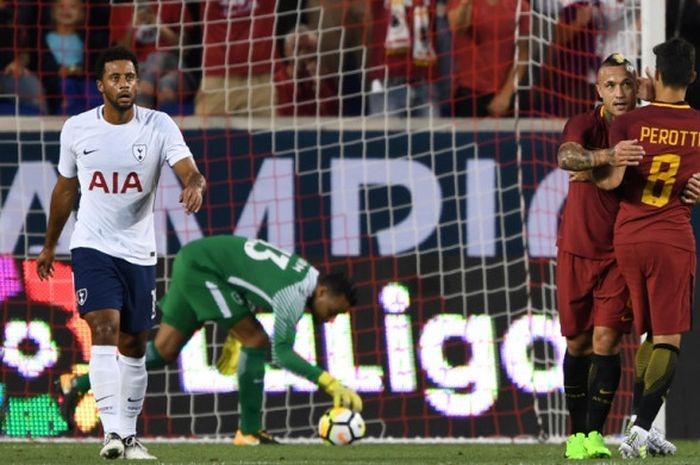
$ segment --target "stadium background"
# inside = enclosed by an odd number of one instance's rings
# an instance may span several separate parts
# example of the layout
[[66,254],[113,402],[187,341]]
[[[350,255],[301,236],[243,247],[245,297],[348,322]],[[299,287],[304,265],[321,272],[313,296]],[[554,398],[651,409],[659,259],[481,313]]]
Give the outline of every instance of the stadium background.
[[[561,385],[562,342],[557,328],[552,277],[557,217],[566,193],[566,175],[556,168],[556,144],[566,111],[593,103],[553,92],[537,79],[543,68],[559,3],[553,0],[529,15],[533,27],[528,38],[533,51],[518,92],[524,106],[503,119],[395,118],[390,115],[363,115],[369,94],[360,67],[337,72],[351,82],[340,88],[345,104],[339,117],[271,118],[192,116],[192,95],[183,93],[177,104],[165,109],[175,117],[210,184],[203,211],[191,218],[179,212],[177,181],[167,169],[161,181],[156,210],[159,250],[159,296],[166,289],[169,264],[180,245],[201,235],[235,233],[261,237],[300,253],[323,270],[339,269],[350,273],[360,286],[360,302],[350,319],[313,331],[306,320],[300,329],[301,351],[363,393],[369,435],[379,437],[475,437],[564,435],[566,422]],[[52,383],[62,372],[85,370],[88,339],[75,311],[68,260],[51,283],[39,283],[33,275],[33,260],[41,246],[58,154],[58,136],[63,118],[49,115],[27,116],[32,111],[11,95],[6,96],[0,135],[0,297],[2,301],[1,434],[13,437],[55,436],[65,432]],[[147,436],[229,436],[238,424],[235,381],[216,375],[211,367],[224,336],[209,325],[173,367],[151,374],[142,430]],[[313,437],[316,421],[330,401],[313,386],[271,369],[266,378],[265,424],[271,432],[292,437]],[[692,416],[697,364],[684,357],[667,407],[669,437],[698,437]],[[608,433],[619,433],[629,406],[634,341],[630,337],[624,352],[624,379],[608,427]],[[78,435],[98,435],[94,403],[89,395],[78,409]],[[279,32],[289,19],[289,4],[278,2]],[[119,5],[90,3],[87,11],[103,15]],[[692,353],[700,340],[693,334],[684,343],[684,353]],[[70,223],[58,248],[66,259]],[[450,80],[450,69],[434,82],[436,90]],[[631,2],[631,22],[640,17],[640,4]],[[536,105],[553,97],[571,106]],[[450,61],[448,52],[439,52],[438,66]],[[87,14],[86,30],[109,26],[90,24]],[[38,13],[49,8],[39,2]]]

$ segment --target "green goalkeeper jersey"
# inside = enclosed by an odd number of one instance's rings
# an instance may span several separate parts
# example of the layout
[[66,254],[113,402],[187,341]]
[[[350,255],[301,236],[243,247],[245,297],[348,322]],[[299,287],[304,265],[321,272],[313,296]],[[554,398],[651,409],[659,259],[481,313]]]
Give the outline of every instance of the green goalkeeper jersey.
[[[200,289],[208,289],[217,305],[225,305],[223,299],[225,294],[238,304],[237,308],[252,309],[259,307],[272,312],[274,317],[274,333],[272,339],[272,363],[315,382],[323,371],[306,361],[293,350],[296,334],[296,326],[303,314],[308,300],[315,290],[319,272],[300,256],[281,250],[262,240],[230,235],[221,235],[202,238],[189,243],[177,254],[171,282],[171,290],[182,281],[188,281],[183,289],[192,289],[198,282]],[[204,304],[190,306],[196,309]],[[196,294],[190,291],[190,297]]]

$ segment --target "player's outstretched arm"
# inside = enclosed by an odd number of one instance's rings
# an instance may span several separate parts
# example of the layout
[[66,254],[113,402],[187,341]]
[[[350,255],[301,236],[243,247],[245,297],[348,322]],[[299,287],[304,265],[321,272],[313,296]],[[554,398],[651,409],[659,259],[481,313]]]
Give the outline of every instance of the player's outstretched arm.
[[601,166],[593,169],[592,176],[593,182],[600,188],[606,190],[612,190],[618,187],[622,182],[627,166],[637,166],[644,155],[644,150],[637,140],[622,140],[617,143],[612,150],[612,162],[605,166]]
[[570,171],[582,171],[609,164],[612,150],[608,149],[594,150],[587,150],[581,144],[570,141],[562,143],[559,148],[557,156],[558,160],[558,164],[560,168]]
[[334,407],[342,406],[347,407],[356,412],[361,412],[363,407],[362,400],[356,392],[350,388],[344,385],[339,381],[330,375],[327,371],[322,372],[317,381],[318,385],[328,394],[333,398]]
[[55,248],[64,226],[72,211],[77,196],[79,183],[77,177],[69,178],[59,175],[57,182],[52,192],[47,230],[44,241],[44,245],[37,259],[37,273],[40,279],[43,280],[53,276],[53,263],[55,256]]
[[570,171],[582,171],[605,166],[637,166],[645,154],[641,145],[635,140],[629,141],[621,141],[614,148],[610,149],[588,150],[578,143],[569,141],[564,143],[559,147],[558,154],[558,163],[560,168]]
[[204,177],[198,170],[192,158],[188,157],[179,161],[173,165],[173,169],[180,179],[183,184],[183,190],[180,196],[180,202],[183,206],[187,214],[196,213],[201,207],[203,200],[203,194],[206,187],[206,182]]
[[311,381],[316,383],[333,398],[335,406],[344,406],[358,412],[362,410],[362,400],[353,390],[343,385],[329,374],[318,367],[311,364],[293,350],[295,335],[294,325],[277,324],[276,321],[274,336],[272,340],[272,353],[273,363]]

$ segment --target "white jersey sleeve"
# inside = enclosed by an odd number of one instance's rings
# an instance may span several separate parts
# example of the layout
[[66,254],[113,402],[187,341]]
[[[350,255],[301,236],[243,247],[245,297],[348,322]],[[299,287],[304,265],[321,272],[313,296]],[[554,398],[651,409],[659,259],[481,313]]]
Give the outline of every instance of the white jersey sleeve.
[[186,144],[179,128],[169,115],[163,113],[159,113],[158,125],[163,141],[163,151],[165,159],[170,166],[174,165],[179,161],[185,158],[193,156],[189,148]]
[[70,119],[65,122],[60,134],[60,153],[58,167],[58,171],[61,176],[68,178],[72,178],[77,176],[77,170],[76,155],[73,149],[73,141],[74,135]]

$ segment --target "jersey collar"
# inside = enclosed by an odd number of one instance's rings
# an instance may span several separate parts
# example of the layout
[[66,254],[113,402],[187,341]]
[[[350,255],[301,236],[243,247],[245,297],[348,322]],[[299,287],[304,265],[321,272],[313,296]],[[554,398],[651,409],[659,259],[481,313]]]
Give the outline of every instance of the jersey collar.
[[682,109],[689,109],[691,108],[689,104],[683,101],[679,102],[672,103],[666,102],[650,102],[650,105],[661,107],[671,108]]

